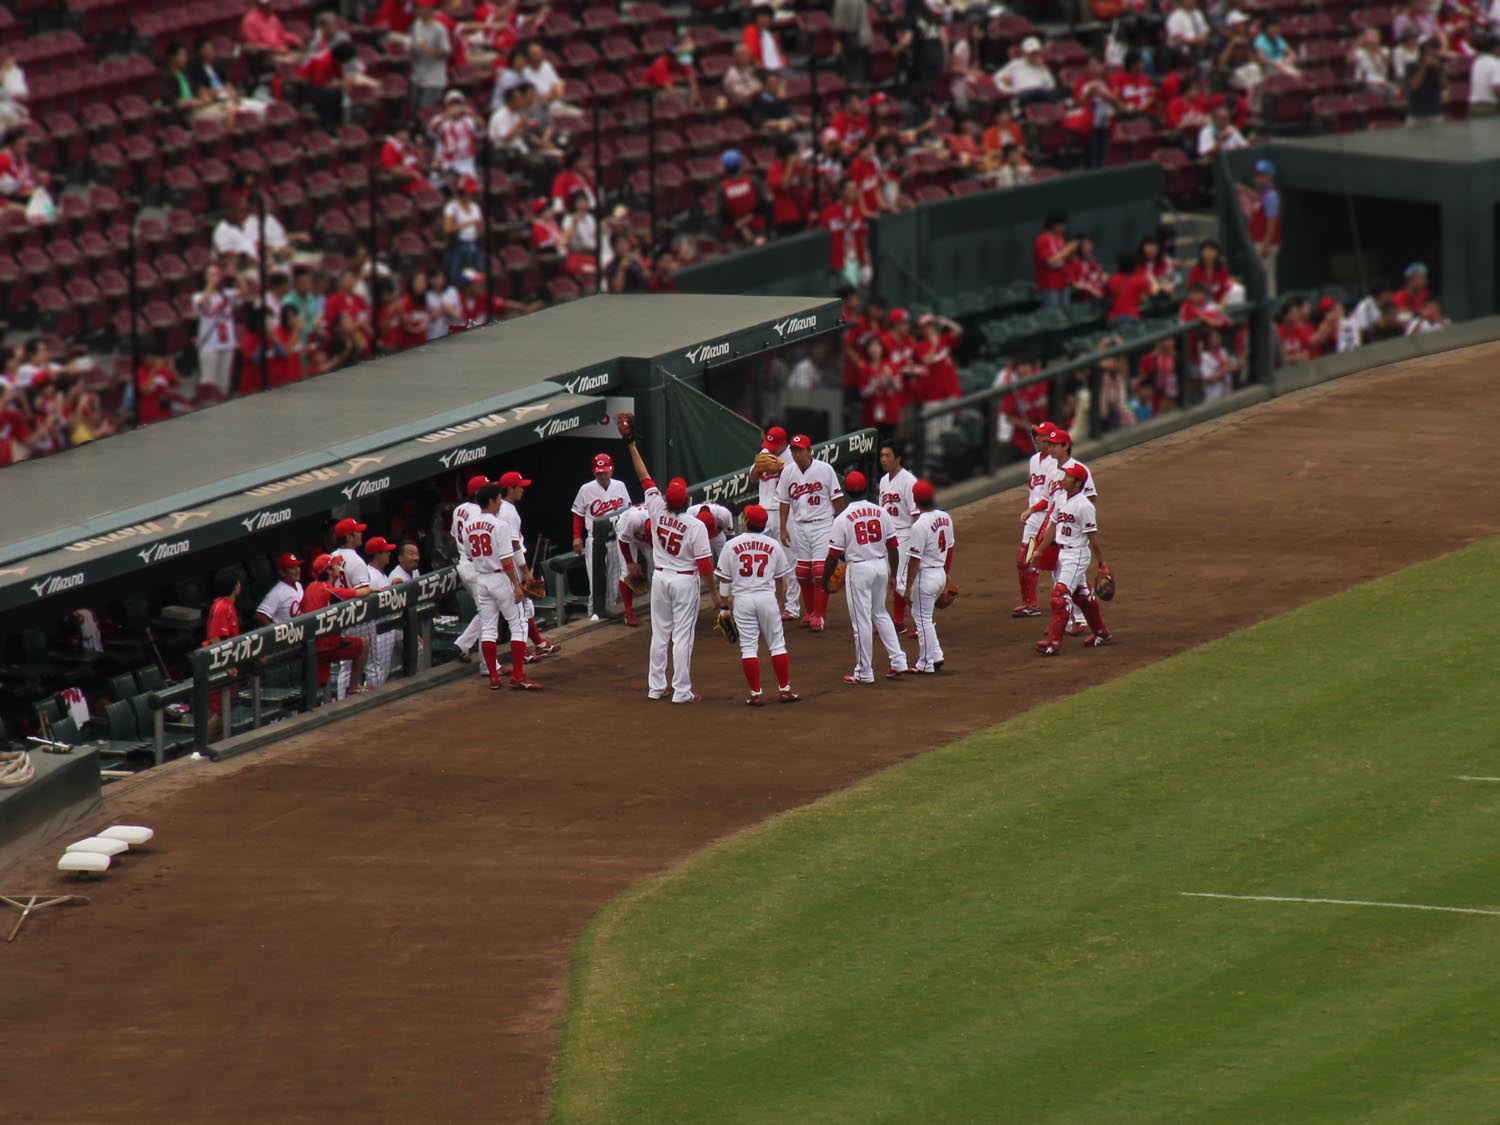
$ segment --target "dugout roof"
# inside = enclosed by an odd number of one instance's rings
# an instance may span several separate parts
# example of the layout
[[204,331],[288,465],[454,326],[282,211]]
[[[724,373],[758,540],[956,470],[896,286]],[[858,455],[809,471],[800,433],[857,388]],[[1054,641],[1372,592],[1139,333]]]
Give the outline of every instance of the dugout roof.
[[733,355],[829,330],[838,322],[839,305],[826,299],[669,294],[593,297],[471,332],[322,378],[241,399],[0,472],[0,610],[180,555],[528,445],[604,417],[603,393],[620,384],[620,369],[627,360],[645,360],[680,375]]

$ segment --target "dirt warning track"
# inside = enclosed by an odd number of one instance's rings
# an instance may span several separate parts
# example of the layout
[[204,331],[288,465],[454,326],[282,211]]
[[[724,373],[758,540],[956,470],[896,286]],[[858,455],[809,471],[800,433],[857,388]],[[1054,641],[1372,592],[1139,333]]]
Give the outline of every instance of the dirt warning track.
[[[838,682],[853,663],[846,613],[837,599],[827,634],[789,637],[799,705],[748,710],[736,651],[701,627],[694,676],[705,703],[684,708],[645,699],[646,629],[595,634],[538,668],[544,694],[489,693],[478,675],[222,767],[180,762],[124,794],[128,814],[158,828],[158,846],[89,888],[90,907],[37,915],[15,945],[0,948],[6,1115],[22,1121],[537,1121],[545,1116],[574,937],[607,899],[718,838],[981,727],[1351,585],[1500,532],[1500,507],[1432,479],[1435,449],[1488,449],[1500,424],[1492,370],[1500,345],[1406,363],[1280,400],[1095,463],[1102,541],[1122,590],[1105,615],[1118,644],[1043,661],[1031,651],[1040,623],[1010,620],[1020,497],[1016,490],[957,512],[959,601],[938,619],[948,660],[944,674],[856,688]],[[55,886],[51,846],[0,886],[5,891]]]

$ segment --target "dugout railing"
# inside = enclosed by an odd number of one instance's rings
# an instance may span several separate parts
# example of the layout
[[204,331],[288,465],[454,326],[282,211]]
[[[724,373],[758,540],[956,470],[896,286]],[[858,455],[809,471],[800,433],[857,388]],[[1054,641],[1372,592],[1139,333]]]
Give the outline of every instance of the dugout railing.
[[[399,665],[404,676],[412,676],[430,666],[433,652],[432,622],[441,602],[460,588],[457,569],[451,567],[387,588],[197,649],[190,656],[191,678],[147,697],[154,716],[154,750],[159,765],[169,746],[182,744],[216,757],[209,740],[210,697],[217,695],[224,720],[223,736],[264,725],[273,706],[280,715],[283,705],[302,713],[323,705],[325,690],[318,686],[317,640],[362,625],[374,625],[378,634],[400,630]],[[187,703],[191,712],[185,720],[174,722],[168,712]],[[243,687],[249,696],[236,704],[234,696]]]

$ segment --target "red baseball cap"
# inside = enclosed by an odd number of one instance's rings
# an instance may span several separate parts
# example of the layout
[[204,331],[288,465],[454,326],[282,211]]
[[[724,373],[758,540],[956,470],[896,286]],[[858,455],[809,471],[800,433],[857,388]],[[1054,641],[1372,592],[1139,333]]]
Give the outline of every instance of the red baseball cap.
[[697,512],[697,517],[704,525],[711,540],[718,532],[717,522],[714,515],[710,509],[705,505]]
[[777,426],[773,426],[766,431],[764,441],[768,448],[774,447],[778,451],[786,446],[788,437],[784,428]]
[[744,511],[744,515],[747,528],[758,531],[764,529],[768,521],[768,514],[765,508],[757,504],[747,505]]
[[669,482],[664,494],[664,498],[668,506],[675,509],[680,509],[686,506],[688,499],[688,488],[685,481],[679,478]]
[[1088,471],[1083,465],[1075,463],[1064,468],[1064,474],[1077,480],[1081,483],[1086,484],[1089,477]]
[[932,503],[935,498],[935,491],[931,482],[925,479],[917,481],[913,486],[912,491],[913,501],[920,503]]
[[811,450],[812,446],[810,438],[804,434],[797,434],[791,438],[789,444],[791,448],[806,450]]
[[467,494],[471,496],[476,494],[481,489],[491,483],[485,475],[477,475],[469,478],[466,486]]
[[851,470],[845,477],[844,486],[847,491],[856,493],[865,491],[868,485],[867,478],[860,470]]
[[1048,435],[1047,440],[1055,444],[1068,445],[1072,445],[1072,439],[1068,432],[1057,427],[1052,426]]
[[328,554],[320,554],[313,559],[311,566],[312,574],[315,576],[320,577],[330,569],[337,561],[334,557]]
[[342,538],[355,533],[367,530],[368,525],[357,521],[352,518],[346,518],[339,521],[335,528],[335,535]]
[[510,471],[503,474],[497,484],[503,489],[509,489],[517,487],[530,487],[533,481],[523,478],[518,471]]
[[1045,420],[1033,426],[1033,432],[1045,440],[1050,440],[1050,435],[1054,432],[1055,428],[1051,422]]
[[594,472],[598,472],[613,469],[613,461],[611,456],[605,453],[600,453],[593,458],[592,467]]
[[298,556],[293,553],[288,552],[280,555],[276,558],[276,569],[281,570],[296,568],[300,569],[302,561]]
[[379,536],[375,536],[365,542],[364,546],[367,555],[372,556],[380,553],[394,550],[396,545]]
[[909,320],[909,312],[903,307],[898,307],[890,310],[887,319],[890,324],[905,323]]

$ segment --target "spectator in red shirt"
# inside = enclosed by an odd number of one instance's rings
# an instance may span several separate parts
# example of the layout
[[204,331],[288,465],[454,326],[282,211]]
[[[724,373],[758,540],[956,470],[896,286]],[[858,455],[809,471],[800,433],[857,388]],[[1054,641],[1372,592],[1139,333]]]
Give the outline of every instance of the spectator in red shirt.
[[431,322],[427,301],[428,285],[428,275],[424,270],[418,269],[407,279],[406,290],[400,301],[400,329],[398,347],[402,349],[416,347],[426,343]]
[[240,29],[242,47],[249,53],[274,62],[289,61],[294,57],[295,49],[301,45],[301,40],[285,28],[277,14],[271,10],[270,0],[256,0],[242,19]]
[[1101,302],[1106,296],[1107,275],[1097,259],[1092,236],[1085,232],[1077,236],[1078,249],[1070,262],[1070,284],[1074,302]]
[[[370,689],[361,683],[368,655],[367,645],[361,637],[344,637],[338,629],[318,637],[315,643],[317,658],[317,680],[319,688],[327,685],[331,664],[352,661],[351,694],[367,693]],[[360,596],[360,590],[343,586],[343,564],[338,555],[320,554],[312,559],[311,570],[313,579],[305,588],[300,608],[303,615],[326,608],[333,600],[347,600]]]
[[753,21],[742,30],[742,40],[756,66],[765,71],[777,71],[786,67],[786,57],[778,33],[774,30],[775,10],[769,0],[757,0],[753,7]]
[[370,324],[370,310],[368,302],[358,291],[359,285],[358,275],[351,269],[346,269],[340,272],[338,289],[324,301],[323,317],[325,324],[330,327],[337,324],[340,315],[347,313],[357,323],[365,325]]
[[335,129],[342,125],[345,88],[350,79],[345,70],[356,58],[357,52],[353,43],[345,34],[339,33],[328,48],[309,57],[297,71],[297,77],[302,85],[302,99],[314,109],[325,128]]
[[696,106],[700,104],[700,96],[694,64],[694,45],[686,32],[674,49],[659,56],[647,69],[643,77],[644,84],[675,94],[680,83],[686,86],[690,105]]
[[[1195,148],[1198,135],[1210,120],[1211,108],[1208,96],[1204,93],[1201,80],[1195,72],[1183,85],[1180,91],[1167,100],[1162,122],[1165,129],[1178,134],[1181,141],[1191,143]],[[1165,99],[1165,82],[1161,93]]]
[[1305,362],[1313,358],[1315,330],[1309,322],[1309,303],[1300,299],[1292,299],[1285,305],[1277,330],[1284,360],[1288,365]]
[[567,154],[564,168],[554,178],[551,188],[552,209],[560,214],[572,209],[572,197],[575,192],[582,192],[587,198],[590,211],[595,207],[596,195],[591,175],[591,155],[581,147]]
[[918,321],[920,336],[916,345],[916,357],[925,370],[918,388],[918,397],[922,403],[944,401],[960,397],[962,393],[954,353],[963,335],[961,326],[953,320],[925,313]]
[[273,387],[303,380],[305,374],[304,363],[305,350],[300,313],[294,305],[289,303],[282,306],[278,324],[272,336],[268,366],[269,385]]
[[1275,167],[1271,161],[1262,159],[1254,165],[1253,186],[1236,185],[1243,205],[1249,210],[1249,235],[1264,266],[1268,295],[1274,297],[1277,291],[1276,265],[1281,239],[1282,218],[1280,197],[1274,183]]
[[1200,244],[1199,255],[1189,273],[1188,284],[1190,288],[1195,284],[1202,286],[1213,303],[1220,305],[1224,303],[1233,281],[1227,266],[1223,263],[1221,246],[1214,240],[1210,239]]
[[1068,240],[1066,236],[1067,214],[1060,212],[1054,212],[1046,216],[1043,230],[1034,242],[1035,280],[1042,309],[1065,306],[1068,300],[1071,268],[1070,263],[1078,248],[1078,242]]
[[149,424],[169,418],[182,411],[185,405],[176,392],[182,383],[170,357],[165,355],[146,355],[137,374],[137,392],[139,396],[139,423]]
[[868,329],[868,321],[863,311],[863,300],[858,290],[851,287],[845,287],[842,299],[844,370],[843,384],[846,394],[858,392],[860,372],[864,357],[863,345]]
[[378,30],[383,30],[394,33],[399,36],[407,36],[415,19],[415,0],[382,0],[380,7],[370,22],[370,26]]
[[856,91],[851,91],[847,96],[844,108],[834,115],[829,125],[836,135],[845,153],[854,153],[866,138],[872,136],[874,132],[868,107],[863,96]]
[[1175,339],[1169,338],[1158,342],[1153,349],[1142,358],[1133,388],[1136,396],[1140,401],[1149,404],[1153,415],[1177,408],[1179,395],[1179,381]]
[[883,437],[893,435],[898,427],[905,396],[900,378],[886,355],[885,347],[878,335],[872,335],[865,341],[864,358],[860,368],[859,391],[863,404],[862,425],[879,429]]
[[819,223],[830,235],[831,270],[853,288],[866,284],[872,275],[868,244],[868,226],[859,201],[858,186],[853,180],[845,179],[842,184],[839,199],[825,207]]
[[845,177],[858,185],[860,204],[866,219],[874,218],[883,210],[882,169],[876,154],[875,137],[865,137],[857,147],[855,156],[845,172]]
[[403,193],[413,195],[423,189],[432,187],[423,167],[420,151],[413,142],[409,124],[399,120],[383,143],[379,159],[382,168],[391,175]]
[[903,395],[910,398],[923,377],[924,369],[917,356],[917,339],[911,334],[910,315],[907,309],[898,307],[891,310],[887,318],[888,326],[882,337],[886,359],[901,381]]
[[773,228],[778,235],[788,235],[802,231],[807,227],[812,191],[812,172],[808,154],[803,153],[796,141],[789,137],[781,137],[777,144],[777,157],[768,170],[767,181],[771,196],[771,220]]
[[1032,439],[1034,427],[1047,419],[1050,412],[1049,382],[1044,380],[1025,387],[1015,387],[1016,383],[1041,373],[1040,365],[1028,360],[1004,365],[994,381],[994,387],[1013,387],[998,403],[999,414],[997,435],[1002,440],[1008,440],[1023,459],[1038,451]]
[[1106,296],[1109,303],[1106,313],[1106,326],[1112,326],[1121,323],[1138,323],[1141,319],[1141,304],[1153,294],[1154,288],[1151,278],[1134,253],[1126,251],[1119,256],[1116,273],[1109,278],[1106,288]]
[[1428,270],[1424,263],[1416,262],[1408,265],[1404,273],[1404,286],[1394,294],[1393,302],[1398,312],[1398,318],[1404,325],[1420,313],[1423,306],[1430,297]]
[[1122,110],[1138,113],[1152,112],[1155,107],[1157,92],[1152,79],[1145,70],[1143,57],[1140,49],[1132,48],[1125,53],[1124,69],[1116,72],[1110,78],[1110,85],[1120,100]]
[[749,245],[764,243],[767,226],[768,201],[763,184],[745,168],[743,155],[736,149],[728,149],[720,157],[724,174],[718,188],[718,212],[727,241]]
[[1155,235],[1147,235],[1142,238],[1138,245],[1139,260],[1154,283],[1154,295],[1175,295],[1176,285],[1175,266],[1170,256],[1164,253],[1159,237]]
[[[1184,324],[1195,323],[1208,327],[1227,329],[1231,322],[1229,318],[1218,305],[1210,301],[1207,290],[1202,282],[1190,282],[1187,288],[1187,298],[1179,309],[1179,321]],[[1195,366],[1206,335],[1206,331],[1195,331],[1187,336],[1188,361]]]

